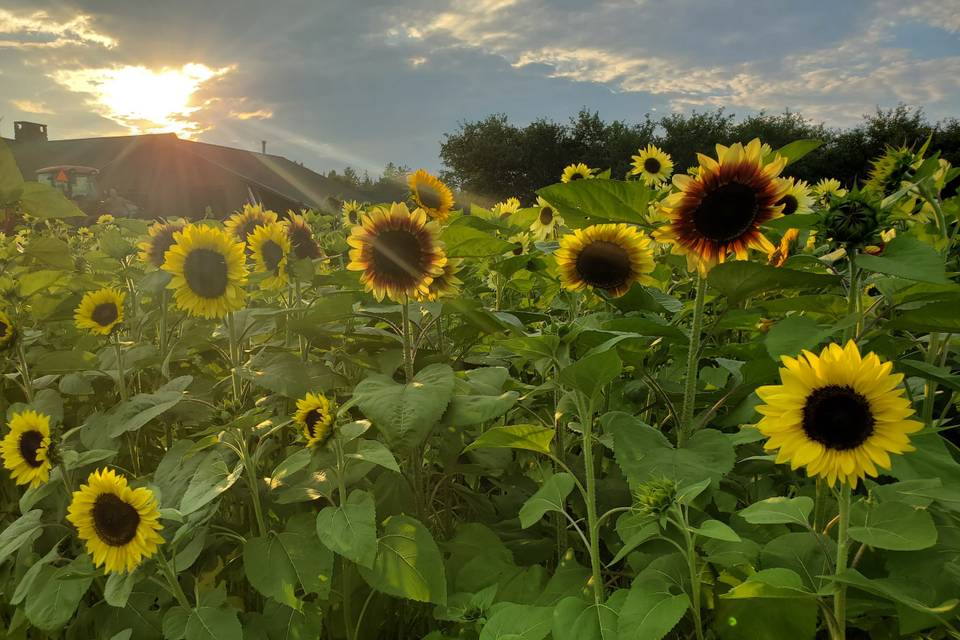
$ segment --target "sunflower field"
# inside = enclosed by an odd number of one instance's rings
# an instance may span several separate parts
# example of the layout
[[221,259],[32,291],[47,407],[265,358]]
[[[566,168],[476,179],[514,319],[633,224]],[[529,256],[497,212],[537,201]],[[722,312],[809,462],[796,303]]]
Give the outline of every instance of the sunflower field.
[[410,175],[408,202],[344,204],[340,212],[275,212],[250,204],[225,220],[203,219],[202,211],[158,221],[103,216],[80,227],[69,202],[22,179],[8,151],[0,148],[0,430],[0,636],[14,640],[307,640],[417,639],[432,640],[766,640],[960,638],[960,452],[956,447],[960,382],[960,286],[957,281],[960,198],[946,196],[960,173],[929,148],[889,148],[858,185],[790,179],[790,165],[820,145],[803,139],[776,150],[754,140],[717,148],[684,174],[656,146],[638,150],[629,176],[573,164],[534,201],[456,208],[450,188],[423,169]]

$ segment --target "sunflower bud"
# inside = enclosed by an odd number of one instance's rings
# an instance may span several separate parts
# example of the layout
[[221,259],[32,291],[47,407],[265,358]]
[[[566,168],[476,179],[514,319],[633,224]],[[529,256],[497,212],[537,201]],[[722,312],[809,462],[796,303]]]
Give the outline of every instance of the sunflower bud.
[[880,213],[879,206],[863,191],[853,191],[834,201],[824,217],[822,223],[825,234],[837,244],[853,246],[862,246],[874,239],[880,227]]
[[674,503],[679,485],[674,480],[667,478],[659,478],[647,482],[640,486],[635,493],[634,500],[636,509],[642,513],[649,515],[660,515],[667,511]]

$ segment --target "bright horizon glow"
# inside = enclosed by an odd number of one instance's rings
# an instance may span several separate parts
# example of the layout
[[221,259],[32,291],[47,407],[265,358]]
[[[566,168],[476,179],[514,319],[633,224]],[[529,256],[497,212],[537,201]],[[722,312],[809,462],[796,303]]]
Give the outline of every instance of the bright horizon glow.
[[141,66],[58,71],[50,77],[73,92],[89,94],[91,106],[101,115],[129,129],[132,134],[155,133],[174,133],[183,138],[192,138],[206,129],[188,117],[202,107],[193,104],[194,95],[206,82],[232,71],[233,67],[214,69],[199,63],[188,63],[179,68],[166,67],[156,70]]

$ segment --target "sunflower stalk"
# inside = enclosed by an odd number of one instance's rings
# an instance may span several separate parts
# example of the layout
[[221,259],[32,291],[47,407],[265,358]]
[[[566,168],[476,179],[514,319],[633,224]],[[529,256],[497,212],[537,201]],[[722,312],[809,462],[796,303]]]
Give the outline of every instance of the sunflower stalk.
[[117,367],[117,384],[121,400],[125,402],[128,398],[128,394],[126,386],[125,374],[123,358],[122,344],[120,338],[119,332],[114,334],[114,343]]
[[[851,488],[848,482],[843,482],[838,497],[838,505],[839,509],[838,522],[837,555],[835,575],[839,577],[846,570],[849,547],[849,523],[851,503]],[[835,585],[834,602],[834,616],[836,620],[836,634],[833,640],[846,640],[846,588],[844,584],[839,583]]]
[[167,559],[164,553],[161,550],[157,555],[160,568],[166,580],[168,589],[175,598],[180,606],[189,611],[192,607],[176,576],[175,570]]
[[407,385],[413,380],[414,374],[414,368],[411,338],[411,327],[409,315],[409,299],[406,295],[401,306],[402,312],[402,337],[404,372]]
[[691,613],[693,618],[696,636],[697,640],[704,640],[704,636],[701,611],[701,584],[699,572],[699,562],[694,539],[686,514],[680,504],[674,504],[672,508],[677,519],[675,524],[680,530],[684,538],[684,554],[687,564],[691,585]]
[[592,402],[578,393],[577,405],[582,431],[582,451],[584,462],[587,520],[589,539],[589,552],[591,564],[591,582],[593,590],[595,605],[600,606],[604,601],[604,584],[602,576],[599,543],[599,528],[600,522],[597,514],[596,495],[596,479],[595,462],[593,452],[593,409]]
[[681,412],[680,426],[677,437],[677,446],[682,448],[693,431],[693,423],[698,377],[698,366],[705,301],[706,285],[706,278],[698,272],[694,306],[686,368],[683,402]]
[[257,526],[258,536],[263,537],[267,535],[267,529],[265,524],[261,502],[260,490],[254,461],[247,445],[246,438],[240,429],[237,429],[237,437],[238,451],[240,454],[244,467],[247,483],[250,490],[253,509]]
[[239,362],[239,341],[236,332],[234,313],[231,312],[226,315],[226,323],[228,332],[229,348],[229,361],[231,375],[232,391],[235,404],[237,409],[239,409],[241,397],[240,381],[238,372]]
[[19,366],[23,388],[28,404],[33,402],[34,392],[33,383],[27,363],[25,350],[21,337],[17,340],[17,350],[19,362]]
[[161,290],[160,299],[160,314],[158,328],[159,359],[161,363],[165,362],[167,352],[168,330],[168,296],[166,286]]

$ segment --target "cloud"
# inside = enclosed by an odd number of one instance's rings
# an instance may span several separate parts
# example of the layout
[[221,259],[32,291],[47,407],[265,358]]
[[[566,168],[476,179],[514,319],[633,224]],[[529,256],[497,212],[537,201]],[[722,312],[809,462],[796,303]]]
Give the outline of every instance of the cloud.
[[254,119],[258,120],[271,119],[274,115],[273,111],[269,109],[258,109],[253,111],[230,111],[230,117],[245,121]]
[[29,100],[9,100],[10,104],[15,108],[27,113],[34,114],[52,114],[55,112],[42,102],[37,102]]
[[91,26],[92,17],[84,14],[77,15],[65,21],[59,21],[53,18],[45,11],[36,11],[18,15],[8,10],[0,9],[0,48],[56,48],[71,45],[91,45],[108,48],[117,47],[118,41],[112,37],[97,31]]

